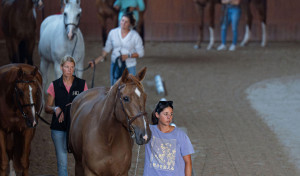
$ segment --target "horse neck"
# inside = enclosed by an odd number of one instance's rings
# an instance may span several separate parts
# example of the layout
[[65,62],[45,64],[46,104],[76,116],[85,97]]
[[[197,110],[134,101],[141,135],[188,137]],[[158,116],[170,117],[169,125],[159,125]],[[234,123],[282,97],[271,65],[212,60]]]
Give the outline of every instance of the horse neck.
[[[113,131],[114,129],[109,127],[116,126],[123,127],[123,126],[122,122],[118,121],[117,116],[116,118],[117,105],[120,104],[118,96],[118,86],[116,83],[109,91],[108,93],[105,101],[102,108],[101,118],[99,119],[98,124],[99,130],[104,130]],[[125,129],[127,128],[122,128]]]
[[32,11],[33,5],[33,4],[32,0],[16,0],[16,4],[18,4],[18,6],[15,6],[19,9],[17,10],[23,10],[28,11],[28,10]]

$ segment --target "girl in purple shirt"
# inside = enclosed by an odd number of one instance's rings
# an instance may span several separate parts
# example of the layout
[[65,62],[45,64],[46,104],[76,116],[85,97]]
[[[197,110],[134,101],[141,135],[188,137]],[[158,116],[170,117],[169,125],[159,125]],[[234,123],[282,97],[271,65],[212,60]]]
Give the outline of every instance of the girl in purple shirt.
[[145,151],[144,176],[192,176],[192,165],[191,154],[195,152],[188,136],[180,129],[170,125],[172,121],[173,117],[173,101],[160,101],[157,105],[155,109],[155,115],[153,112],[152,120],[154,125],[150,125],[152,136],[151,140],[147,143],[145,147]]

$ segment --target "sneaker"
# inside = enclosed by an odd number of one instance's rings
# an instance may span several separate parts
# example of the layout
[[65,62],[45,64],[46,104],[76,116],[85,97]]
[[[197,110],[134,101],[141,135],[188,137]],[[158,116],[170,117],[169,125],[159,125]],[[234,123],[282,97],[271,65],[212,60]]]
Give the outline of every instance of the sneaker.
[[236,49],[236,45],[232,44],[229,49],[229,51],[235,51]]
[[225,50],[226,50],[226,45],[222,44],[217,48],[218,51]]

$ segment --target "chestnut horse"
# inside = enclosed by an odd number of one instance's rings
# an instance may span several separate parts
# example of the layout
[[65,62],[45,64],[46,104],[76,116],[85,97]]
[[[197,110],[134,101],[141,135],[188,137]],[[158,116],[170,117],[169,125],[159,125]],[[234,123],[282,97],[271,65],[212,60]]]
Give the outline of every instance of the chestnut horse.
[[[113,6],[115,0],[96,0],[96,4],[97,12],[101,27],[102,35],[102,41],[103,46],[104,46],[108,36],[109,31],[113,28],[118,26],[118,12]],[[139,20],[136,27],[136,31],[140,34],[144,44],[144,15],[147,5],[147,0],[144,0],[145,6],[145,10],[141,12],[139,12]],[[109,20],[111,20],[112,24],[108,25]]]
[[[262,38],[261,45],[263,48],[266,44],[266,26],[267,4],[266,0],[241,0],[241,4],[242,12],[246,12],[245,19],[246,17],[246,26],[244,38],[240,45],[245,46],[248,42],[250,38],[250,31],[252,26],[252,22],[253,20],[250,6],[252,3],[257,10],[258,10],[259,14],[260,21],[262,26]],[[215,16],[215,7],[216,5],[221,3],[221,0],[194,0],[195,4],[196,4],[196,8],[199,14],[200,18],[199,32],[197,42],[194,48],[197,49],[201,47],[201,44],[203,40],[204,15],[204,10],[206,6],[208,7],[209,19],[209,33],[210,37],[209,42],[207,49],[209,50],[213,47],[214,43],[214,38]]]
[[33,8],[35,4],[43,5],[42,4],[41,0],[3,0],[2,3],[3,8],[2,11],[2,30],[4,34],[6,42],[6,45],[9,57],[11,63],[24,63],[27,58],[27,63],[32,65],[33,63],[32,58],[35,45],[36,31],[36,21]]
[[22,173],[23,176],[28,176],[30,148],[30,145],[35,133],[35,128],[38,122],[38,116],[42,109],[42,77],[37,67],[25,64],[11,64],[0,67],[0,81],[2,85],[0,88],[0,152],[0,175],[3,176],[8,172],[8,165],[10,168],[10,175],[16,171]]
[[71,110],[71,123],[69,139],[69,146],[74,156],[76,162],[75,171],[75,176],[90,175],[98,176],[102,175],[121,176],[127,176],[131,165],[133,141],[131,136],[134,131],[136,143],[139,145],[145,144],[151,139],[151,132],[149,128],[149,124],[145,110],[146,94],[141,83],[146,73],[146,67],[135,76],[129,74],[127,69],[125,69],[121,78],[107,92],[105,88],[98,87],[84,92],[77,96],[72,103]]

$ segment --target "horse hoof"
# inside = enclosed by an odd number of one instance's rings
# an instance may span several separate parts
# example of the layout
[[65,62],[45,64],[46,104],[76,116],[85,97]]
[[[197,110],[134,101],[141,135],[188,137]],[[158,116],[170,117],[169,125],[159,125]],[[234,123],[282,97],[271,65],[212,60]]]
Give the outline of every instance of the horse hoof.
[[243,47],[247,44],[243,42],[239,44],[241,45],[239,46]]
[[213,45],[210,45],[205,49],[210,50],[213,48]]
[[196,49],[200,49],[200,46],[196,44],[196,46],[195,44],[193,48]]

